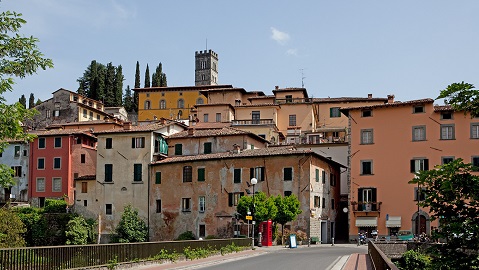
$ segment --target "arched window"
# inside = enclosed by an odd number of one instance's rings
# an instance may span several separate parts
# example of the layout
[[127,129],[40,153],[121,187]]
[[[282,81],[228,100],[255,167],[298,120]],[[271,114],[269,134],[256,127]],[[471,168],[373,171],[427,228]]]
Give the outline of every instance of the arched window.
[[183,99],[179,99],[177,103],[178,103],[177,106],[179,108],[184,108],[184,100]]
[[166,100],[162,99],[160,102],[160,109],[166,109]]
[[204,102],[202,98],[198,98],[196,102],[196,104],[204,104]]
[[151,104],[149,100],[146,100],[145,102],[144,109],[147,110],[151,109]]

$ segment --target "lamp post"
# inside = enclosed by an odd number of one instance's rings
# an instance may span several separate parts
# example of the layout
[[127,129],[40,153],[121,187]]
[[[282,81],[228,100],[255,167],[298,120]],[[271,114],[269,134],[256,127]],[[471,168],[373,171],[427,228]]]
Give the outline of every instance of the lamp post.
[[252,249],[254,249],[254,235],[255,217],[254,218],[255,210],[255,185],[257,184],[257,180],[256,178],[252,178],[251,181],[251,183],[253,187],[253,200],[252,215],[253,219],[252,224]]
[[421,198],[421,192],[419,182],[419,178],[416,174],[415,178],[417,182],[417,214],[416,227],[416,231],[417,239],[419,239],[420,223],[420,207],[419,203]]

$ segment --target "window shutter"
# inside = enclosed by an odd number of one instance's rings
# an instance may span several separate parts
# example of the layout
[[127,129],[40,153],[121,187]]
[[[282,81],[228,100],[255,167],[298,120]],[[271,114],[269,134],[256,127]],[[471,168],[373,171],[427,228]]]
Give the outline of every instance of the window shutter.
[[358,200],[359,202],[363,201],[363,189],[358,189]]
[[132,138],[132,148],[135,148],[135,138]]
[[228,193],[228,206],[231,206],[229,207],[233,206],[233,193]]
[[415,160],[410,160],[410,172],[415,173],[416,169],[415,171]]
[[156,172],[156,175],[155,184],[161,184],[161,172]]
[[317,169],[315,170],[316,178],[316,182],[319,182],[319,169]]
[[333,117],[333,108],[330,108],[330,117]]
[[198,168],[198,181],[205,181],[205,168]]
[[265,179],[265,172],[264,174],[265,168],[263,167],[260,168],[261,176],[259,177],[261,177],[260,181],[264,181]]
[[429,164],[428,159],[424,159],[424,170],[429,170]]
[[322,172],[322,183],[325,184],[326,178],[326,174],[324,170]]
[[244,192],[240,192],[240,198],[244,196]]
[[254,178],[254,168],[250,168],[250,179]]

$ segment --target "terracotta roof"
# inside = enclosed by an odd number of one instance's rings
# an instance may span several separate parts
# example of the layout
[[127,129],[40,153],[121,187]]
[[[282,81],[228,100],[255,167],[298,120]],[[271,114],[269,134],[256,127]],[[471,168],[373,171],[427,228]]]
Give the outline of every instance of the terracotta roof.
[[[170,135],[168,138],[186,138],[190,137],[194,138],[201,137],[221,136],[242,135],[254,135],[253,133],[246,131],[230,127],[226,127],[214,129],[195,129],[194,127],[187,130]],[[191,136],[189,133],[191,129],[193,129],[193,133]]]
[[318,154],[311,150],[299,150],[295,148],[290,146],[280,147],[257,149],[241,150],[241,153],[227,152],[210,154],[206,154],[187,156],[175,156],[169,157],[165,159],[153,162],[152,161],[152,165],[159,164],[165,164],[177,162],[185,162],[203,160],[221,159],[236,158],[252,158],[266,156],[298,155],[304,155],[304,154],[317,156],[319,158],[328,162],[330,162],[338,166],[345,168],[345,166],[337,162],[325,157]]
[[261,104],[253,104],[241,105],[237,105],[233,107],[253,107],[270,106],[280,106],[280,104],[270,103],[263,103]]
[[119,133],[140,132],[149,132],[154,131],[166,126],[176,124],[180,125],[179,123],[172,121],[165,124],[159,123],[155,123],[143,125],[139,125],[135,126],[132,125],[130,129],[126,129],[125,130],[125,125],[123,125],[124,128],[120,129],[115,129],[98,131],[92,132],[95,134],[104,134]]
[[46,129],[58,128],[64,126],[83,125],[105,124],[115,124],[120,126],[123,125],[119,122],[115,122],[114,120],[110,121],[102,120],[90,120],[92,121],[88,121],[72,122],[66,123],[52,124],[46,127]]
[[434,111],[453,111],[455,110],[451,107],[453,106],[448,105],[444,105],[438,106],[440,105],[435,105],[434,107]]
[[233,109],[233,106],[229,103],[210,103],[208,104],[195,104],[194,107],[208,107],[223,106],[227,106]]
[[267,95],[263,96],[260,96],[248,97],[248,99],[264,99],[275,98],[275,96],[273,95]]
[[234,87],[231,85],[204,85],[200,86],[188,86],[168,87],[159,87],[139,88],[135,88],[131,89],[134,91],[143,92],[149,92],[168,91],[186,91],[190,90],[195,91],[199,91],[209,89],[218,89],[216,88],[225,89],[231,89]]
[[202,121],[198,122],[194,125],[190,127],[196,129],[217,129],[222,128],[229,127],[233,126],[231,122],[200,122]]
[[91,134],[89,129],[52,129],[48,130],[36,130],[28,132],[31,134],[34,134],[38,136],[49,136],[68,135],[81,134],[89,136],[94,138],[96,137],[92,134]]
[[434,101],[433,99],[427,98],[425,99],[414,100],[402,102],[400,101],[396,101],[392,103],[379,104],[373,105],[369,105],[353,107],[349,107],[341,108],[340,111],[344,113],[346,115],[348,115],[350,110],[356,110],[369,109],[378,108],[397,107],[403,105],[411,105],[429,103],[433,103]]
[[382,101],[387,102],[388,99],[386,98],[377,98],[357,97],[341,97],[331,98],[327,97],[329,98],[312,98],[312,101],[315,103],[322,103],[341,102],[348,102],[363,101],[361,102],[368,101]]
[[83,175],[85,176],[81,176],[74,179],[75,180],[96,180],[96,175]]
[[304,98],[308,98],[308,94],[306,88],[292,87],[288,87],[290,88],[276,88],[273,90],[272,91],[273,93],[278,92],[295,92],[299,91],[303,92]]
[[74,94],[83,98],[84,99],[94,101],[98,103],[103,104],[103,102],[98,100],[93,99],[86,96],[70,90],[62,88],[61,88],[51,93],[53,94],[59,91],[66,91]]

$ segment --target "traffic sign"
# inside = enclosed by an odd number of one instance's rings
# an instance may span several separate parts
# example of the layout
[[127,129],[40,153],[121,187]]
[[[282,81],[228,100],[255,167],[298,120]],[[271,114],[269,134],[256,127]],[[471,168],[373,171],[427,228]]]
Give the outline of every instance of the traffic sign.
[[252,220],[252,216],[247,215],[246,218],[246,220]]

